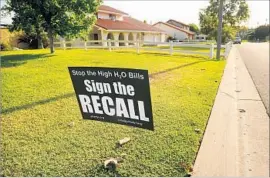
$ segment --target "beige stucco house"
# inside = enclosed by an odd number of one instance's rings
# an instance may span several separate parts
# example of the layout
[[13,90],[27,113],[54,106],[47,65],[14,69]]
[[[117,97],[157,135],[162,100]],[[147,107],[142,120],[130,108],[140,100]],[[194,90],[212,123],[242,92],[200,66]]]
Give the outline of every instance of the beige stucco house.
[[166,22],[158,22],[153,25],[155,27],[161,30],[166,32],[167,35],[172,37],[178,40],[188,40],[194,39],[195,33],[189,30],[189,25],[186,24],[175,20],[174,20],[171,19]]
[[[97,15],[97,20],[91,32],[88,36],[88,40],[109,40],[107,39],[115,40],[136,41],[136,40],[156,42],[163,42],[166,40],[166,36],[165,32],[160,29],[153,26],[145,23],[133,18],[128,14],[126,13],[111,7],[103,5],[101,5],[98,10]],[[126,46],[133,45],[132,43],[124,42],[113,42],[111,46]],[[96,42],[90,45],[106,46],[109,44],[106,42]],[[76,39],[74,44],[78,46],[82,44],[80,39]]]

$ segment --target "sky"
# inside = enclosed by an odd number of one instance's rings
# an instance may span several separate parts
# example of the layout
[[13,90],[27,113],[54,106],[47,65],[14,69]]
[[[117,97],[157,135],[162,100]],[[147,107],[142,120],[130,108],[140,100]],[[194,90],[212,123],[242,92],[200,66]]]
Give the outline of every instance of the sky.
[[[174,19],[182,22],[187,24],[192,23],[199,25],[199,10],[206,7],[210,3],[206,0],[196,1],[186,1],[180,0],[176,1],[146,1],[142,0],[138,1],[132,0],[103,0],[105,5],[109,5],[110,6],[118,9],[127,13],[133,17],[142,21],[145,20],[149,23],[155,24],[153,23],[160,21],[166,21],[170,19]],[[244,24],[247,26],[253,28],[259,25],[263,25],[267,23],[269,24],[269,0],[248,0],[247,2],[249,6],[250,10],[250,19]],[[1,23],[11,23],[11,17],[1,18]],[[5,0],[0,0],[2,6],[5,2]]]

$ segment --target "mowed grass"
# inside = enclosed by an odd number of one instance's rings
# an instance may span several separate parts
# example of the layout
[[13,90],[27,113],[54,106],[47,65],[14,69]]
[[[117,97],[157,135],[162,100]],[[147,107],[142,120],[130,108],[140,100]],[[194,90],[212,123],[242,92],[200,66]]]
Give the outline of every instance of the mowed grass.
[[[184,176],[191,171],[215,97],[225,65],[225,61],[212,61],[200,56],[180,55],[170,56],[166,54],[148,53],[137,54],[133,52],[117,51],[110,52],[106,50],[57,50],[55,54],[48,54],[48,50],[26,50],[24,51],[1,52],[2,74],[2,84],[1,157],[1,176],[133,176]],[[137,128],[82,119],[68,71],[68,66],[94,66],[148,69],[150,74],[150,83],[155,132]],[[105,170],[103,164],[106,159],[112,157],[119,157],[124,158],[115,171]],[[131,141],[120,148],[116,148],[116,142],[125,137],[130,137]]]

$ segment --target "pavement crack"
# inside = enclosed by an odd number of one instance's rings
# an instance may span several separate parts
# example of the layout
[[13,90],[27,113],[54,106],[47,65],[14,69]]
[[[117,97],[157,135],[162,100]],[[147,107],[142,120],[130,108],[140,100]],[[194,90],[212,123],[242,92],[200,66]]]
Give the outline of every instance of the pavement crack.
[[235,99],[235,97],[225,92],[221,91],[221,93],[222,93],[234,99]]
[[263,101],[259,99],[238,99],[238,100],[242,101],[240,100],[251,101]]

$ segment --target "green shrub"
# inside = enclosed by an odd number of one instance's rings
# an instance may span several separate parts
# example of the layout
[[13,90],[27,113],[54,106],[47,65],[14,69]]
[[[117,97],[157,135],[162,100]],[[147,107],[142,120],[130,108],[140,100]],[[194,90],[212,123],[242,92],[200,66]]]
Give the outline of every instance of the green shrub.
[[171,36],[169,36],[166,41],[168,41],[166,42],[172,41],[177,39]]
[[[18,38],[18,42],[20,43],[24,43],[28,44],[30,49],[38,49],[38,43],[37,36],[34,34],[29,34],[21,33],[23,34],[19,34],[17,38]],[[41,36],[44,49],[45,48],[49,45],[48,39],[46,35],[47,34],[41,34]]]
[[0,47],[1,51],[7,51],[12,50],[12,48],[10,44],[6,42],[0,42]]

